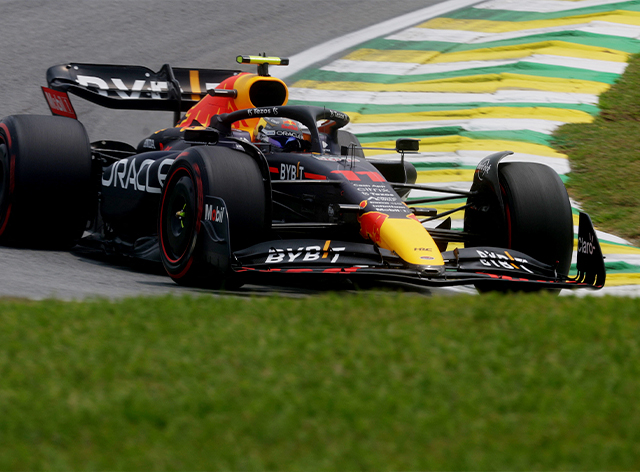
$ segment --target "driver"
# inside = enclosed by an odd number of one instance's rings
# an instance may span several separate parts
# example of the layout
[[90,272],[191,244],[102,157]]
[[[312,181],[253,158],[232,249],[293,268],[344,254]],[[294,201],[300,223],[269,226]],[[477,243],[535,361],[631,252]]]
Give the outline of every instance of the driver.
[[270,144],[283,151],[288,152],[302,152],[310,150],[310,141],[306,140],[300,122],[285,118],[269,117],[264,117],[260,119],[253,132],[252,137],[253,142],[260,143]]

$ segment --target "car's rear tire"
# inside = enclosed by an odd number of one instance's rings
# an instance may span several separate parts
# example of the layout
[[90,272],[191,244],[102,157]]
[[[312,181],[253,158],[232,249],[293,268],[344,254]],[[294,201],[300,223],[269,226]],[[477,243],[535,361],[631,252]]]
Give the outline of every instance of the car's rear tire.
[[202,224],[204,217],[203,202],[206,195],[220,198],[225,201],[229,225],[231,251],[247,247],[263,239],[270,226],[270,202],[264,178],[256,161],[245,153],[222,147],[193,147],[180,156],[172,166],[166,178],[162,194],[159,218],[160,252],[165,269],[175,282],[182,285],[218,288],[235,288],[242,284],[228,267],[217,266],[203,257],[204,234]]
[[92,198],[91,161],[91,151],[88,137],[84,126],[76,120],[59,116],[15,115],[0,119],[0,243],[7,245],[54,248],[71,246],[81,237],[90,216],[91,205],[96,199]]
[[[488,215],[484,222],[479,217],[465,219],[465,231],[479,236],[474,245],[494,246],[517,250],[539,261],[556,267],[558,275],[568,275],[570,268],[574,237],[572,210],[566,189],[558,174],[548,166],[536,163],[513,162],[500,164],[499,175],[502,197],[505,208],[505,226],[497,225],[495,215]],[[481,284],[477,287],[482,290],[488,288]],[[491,211],[500,211],[495,204]],[[517,288],[508,285],[507,289]]]

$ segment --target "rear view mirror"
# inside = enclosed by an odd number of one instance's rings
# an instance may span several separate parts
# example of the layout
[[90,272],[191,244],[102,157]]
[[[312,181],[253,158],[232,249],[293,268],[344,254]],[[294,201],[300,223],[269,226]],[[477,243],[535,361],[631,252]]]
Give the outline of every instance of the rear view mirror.
[[396,152],[415,152],[419,151],[419,146],[420,140],[411,138],[401,138],[396,140]]

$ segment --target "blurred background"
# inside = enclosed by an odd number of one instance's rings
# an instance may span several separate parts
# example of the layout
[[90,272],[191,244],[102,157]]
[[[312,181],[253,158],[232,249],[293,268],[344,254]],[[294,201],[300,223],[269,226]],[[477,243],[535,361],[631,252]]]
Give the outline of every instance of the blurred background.
[[[236,69],[235,56],[239,54],[254,54],[263,53],[287,57],[344,35],[397,16],[435,4],[440,1],[410,0],[391,2],[383,0],[334,0],[330,3],[313,0],[280,1],[234,1],[228,0],[179,2],[163,0],[55,0],[34,1],[0,0],[0,116],[23,113],[36,114],[50,114],[40,87],[46,85],[45,74],[49,66],[71,62],[143,65],[157,71],[165,62],[180,67]],[[148,134],[171,125],[172,113],[119,111],[104,109],[72,96],[72,102],[91,139],[118,139],[135,145]],[[242,66],[243,70],[254,71],[255,66]]]

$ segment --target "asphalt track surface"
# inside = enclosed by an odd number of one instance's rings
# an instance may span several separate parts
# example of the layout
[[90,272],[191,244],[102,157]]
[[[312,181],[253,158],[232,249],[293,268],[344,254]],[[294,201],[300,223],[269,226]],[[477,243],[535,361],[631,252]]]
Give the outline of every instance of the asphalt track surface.
[[[175,66],[201,68],[236,68],[235,55],[266,52],[270,55],[291,56],[393,18],[440,3],[433,0],[404,0],[397,2],[382,0],[335,0],[323,3],[316,0],[216,1],[171,2],[164,0],[0,0],[0,117],[15,114],[50,114],[39,86],[46,85],[45,73],[48,66],[70,62],[103,63],[143,65],[157,71],[165,62]],[[85,250],[65,252],[34,250],[0,247],[0,296],[39,299],[50,297],[65,299],[108,298],[198,291],[179,287],[158,267],[134,265]],[[170,125],[172,114],[107,110],[75,99],[74,105],[92,140],[103,139],[119,139],[135,145],[151,132]],[[280,287],[279,292],[293,296],[315,292],[313,287],[305,289]],[[270,293],[269,287],[244,287],[240,293],[255,294]],[[56,211],[44,202],[42,211]]]

